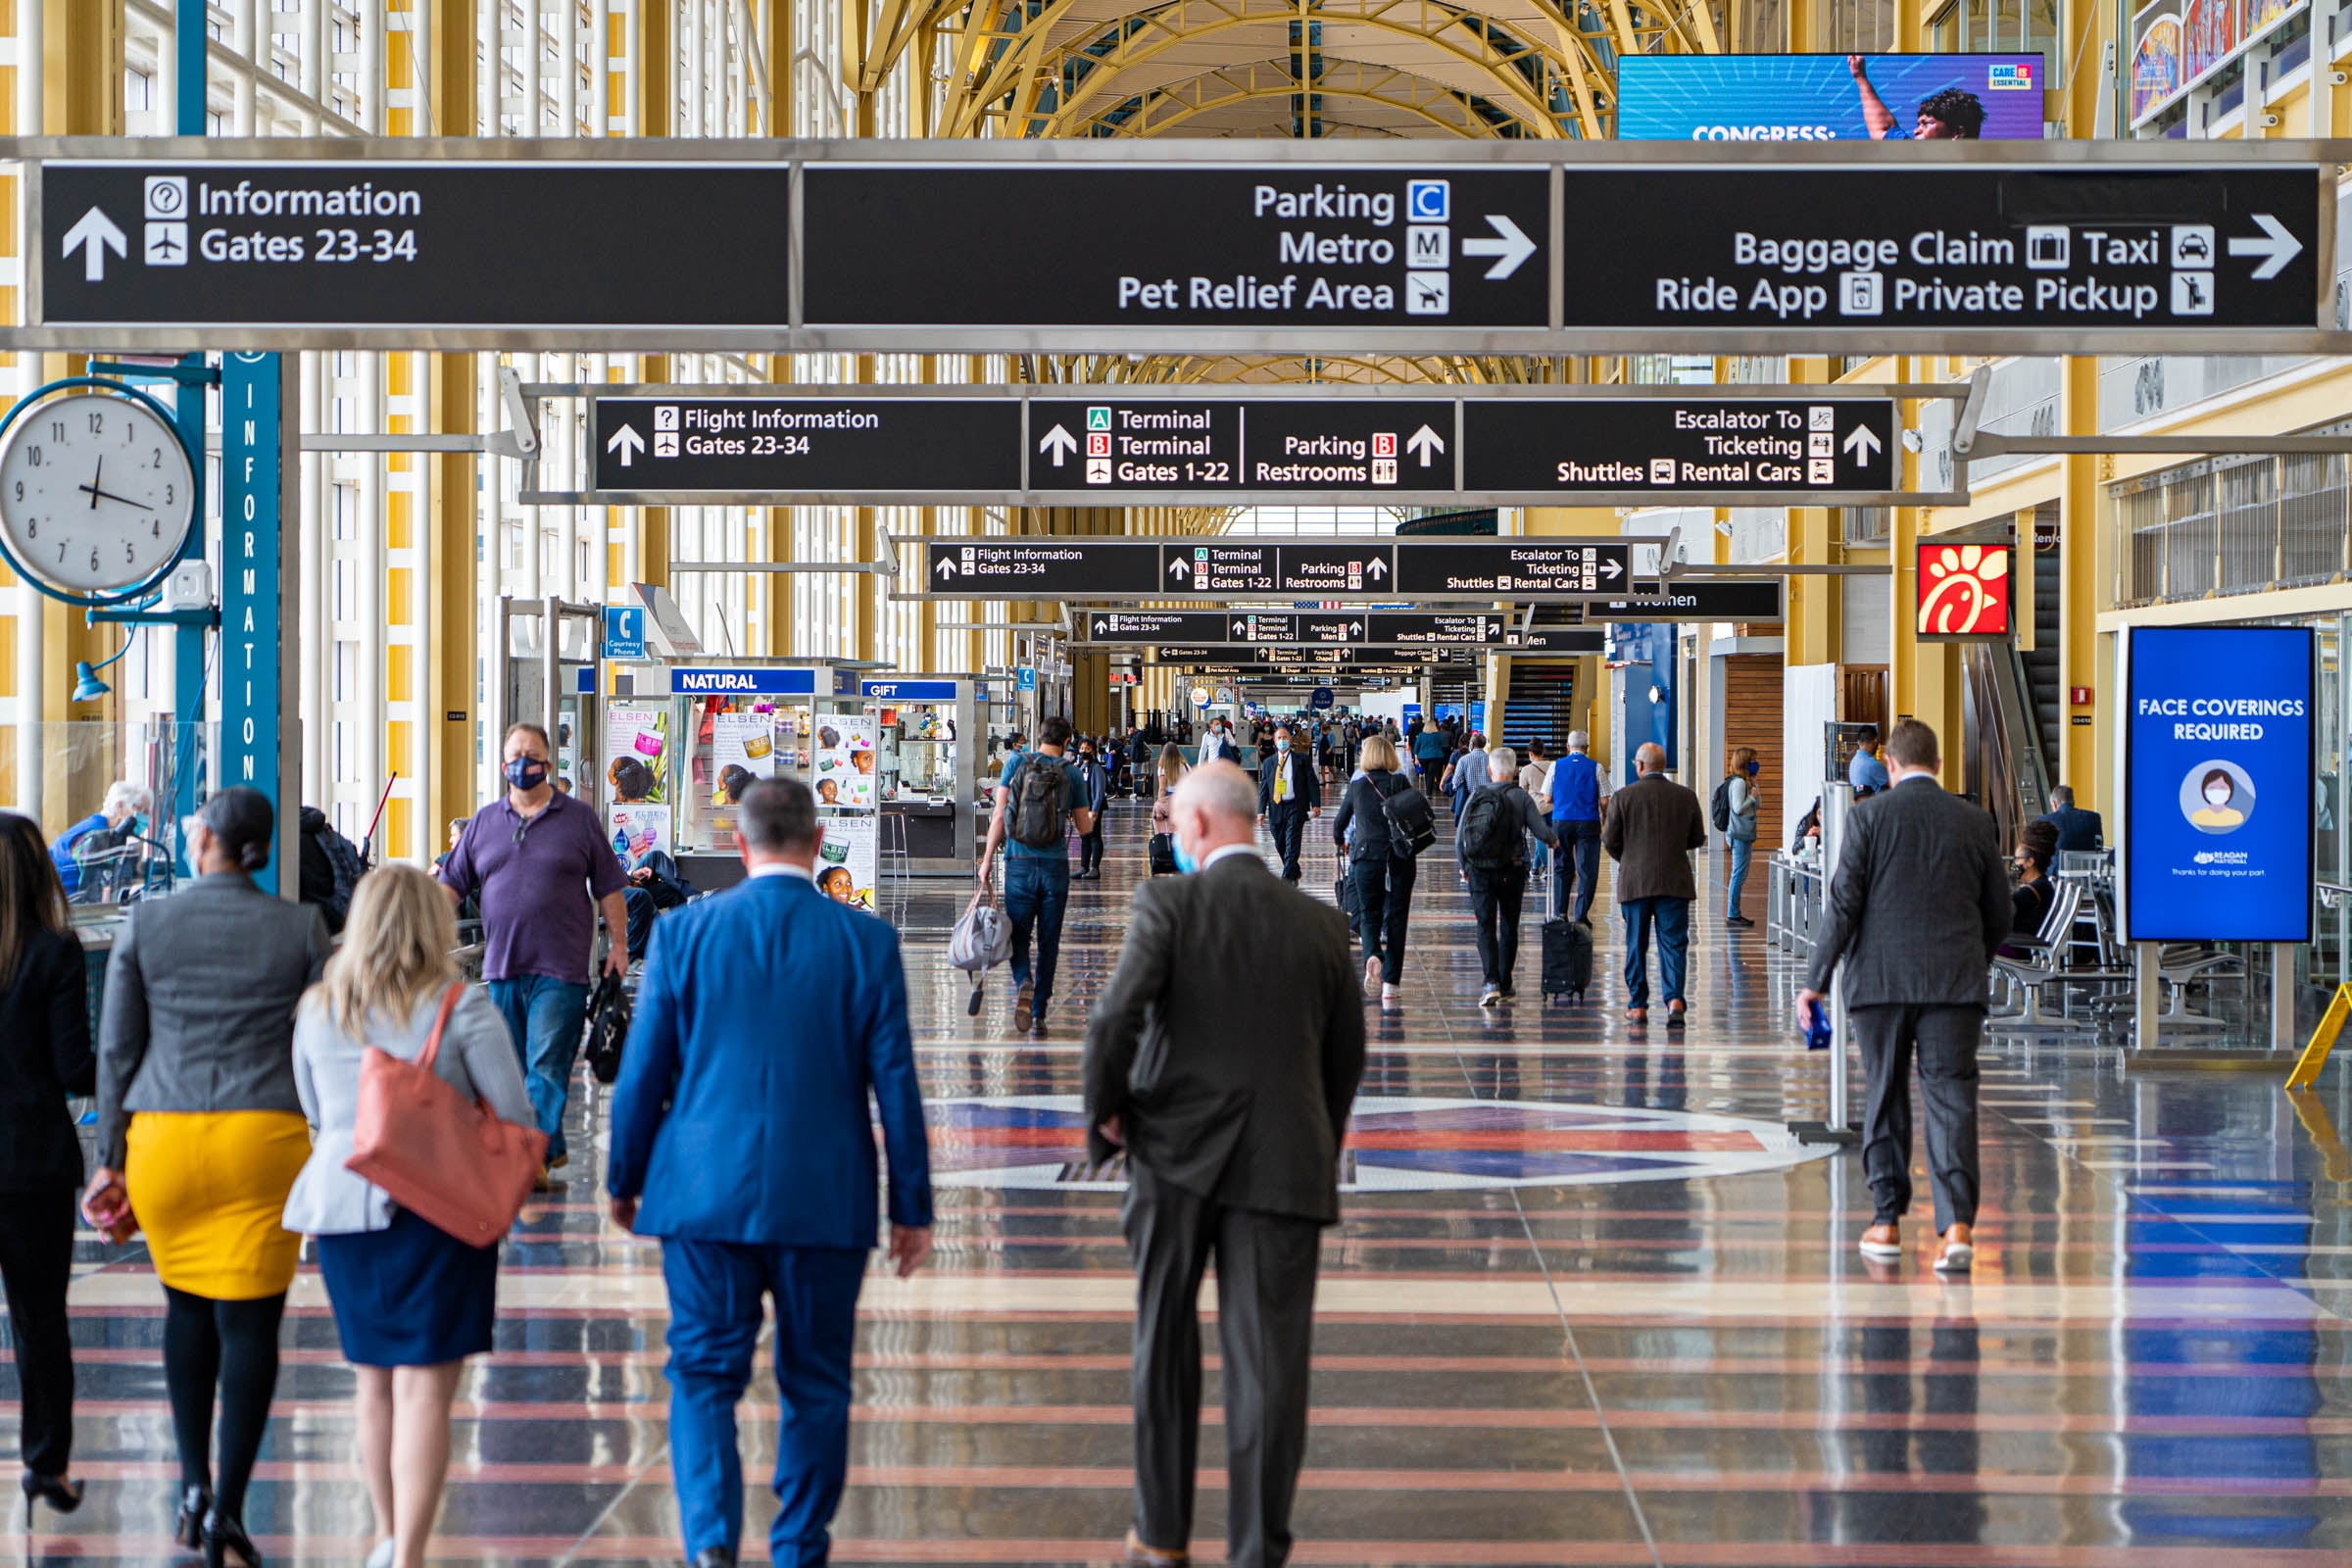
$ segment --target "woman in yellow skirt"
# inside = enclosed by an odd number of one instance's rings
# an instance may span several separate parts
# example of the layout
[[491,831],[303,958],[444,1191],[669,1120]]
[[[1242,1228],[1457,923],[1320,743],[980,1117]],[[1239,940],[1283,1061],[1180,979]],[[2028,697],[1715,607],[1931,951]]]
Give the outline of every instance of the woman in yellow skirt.
[[[183,1482],[173,1535],[219,1568],[233,1554],[251,1568],[261,1565],[243,1522],[246,1490],[262,1444],[277,1375],[279,1327],[300,1241],[279,1224],[288,1193],[310,1151],[294,1078],[291,1046],[295,1005],[331,952],[318,911],[261,892],[251,875],[269,864],[275,813],[264,795],[238,786],[216,794],[187,825],[196,880],[168,899],[136,905],[122,926],[108,966],[101,1022],[99,1162],[84,1199],[85,1216],[119,1241],[141,1229],[168,1298],[164,1361]],[[212,1461],[215,1396],[220,1404],[218,1486]]]

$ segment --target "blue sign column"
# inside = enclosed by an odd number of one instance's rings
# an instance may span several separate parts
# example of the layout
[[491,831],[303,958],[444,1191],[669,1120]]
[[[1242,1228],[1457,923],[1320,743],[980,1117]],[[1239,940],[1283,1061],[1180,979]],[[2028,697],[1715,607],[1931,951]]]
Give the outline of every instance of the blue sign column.
[[2306,942],[2310,939],[2314,854],[2314,635],[2308,627],[2133,627],[2126,645],[2125,817],[2121,856],[2127,935],[2133,942]]
[[[214,786],[246,785],[263,791],[276,812],[276,839],[270,865],[255,879],[265,891],[279,892],[280,874],[298,845],[299,773],[282,718],[293,688],[287,679],[294,629],[286,624],[287,538],[281,519],[285,419],[283,366],[275,354],[227,354],[222,362],[220,709],[220,752]],[[288,874],[283,884],[290,897],[300,877]]]

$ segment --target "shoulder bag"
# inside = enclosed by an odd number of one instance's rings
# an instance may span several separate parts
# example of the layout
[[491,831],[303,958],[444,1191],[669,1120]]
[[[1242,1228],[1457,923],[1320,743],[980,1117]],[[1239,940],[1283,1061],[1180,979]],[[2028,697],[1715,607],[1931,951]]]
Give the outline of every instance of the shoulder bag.
[[382,1189],[398,1203],[461,1242],[477,1248],[491,1246],[508,1232],[541,1172],[548,1140],[538,1129],[506,1122],[464,1095],[433,1071],[444,1030],[465,986],[459,981],[445,993],[423,1053],[411,1062],[369,1045],[364,1052],[351,1155],[345,1167]]

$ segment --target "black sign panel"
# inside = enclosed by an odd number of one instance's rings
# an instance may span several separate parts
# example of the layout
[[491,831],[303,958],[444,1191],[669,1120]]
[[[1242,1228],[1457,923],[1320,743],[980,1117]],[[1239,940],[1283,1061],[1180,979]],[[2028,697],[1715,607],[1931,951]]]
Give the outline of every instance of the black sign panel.
[[1783,584],[1777,577],[1704,580],[1675,579],[1663,588],[1649,580],[1638,584],[1635,596],[1625,600],[1588,603],[1583,609],[1587,620],[1642,622],[1652,621],[1770,621],[1784,619]]
[[1630,545],[1580,543],[1537,537],[1528,539],[1411,541],[1399,540],[1396,545],[1397,592],[1405,596],[1492,592],[1501,596],[1537,594],[1594,595],[1629,583]]
[[1892,400],[1766,401],[1757,399],[1679,398],[1669,399],[1491,400],[1464,403],[1464,484],[1473,491],[1610,494],[1650,489],[1687,495],[1894,490],[1900,475]]
[[1085,617],[1081,640],[1103,645],[1159,647],[1163,662],[1175,652],[1217,646],[1292,645],[1311,651],[1345,648],[1425,648],[1500,646],[1506,639],[1508,620],[1501,614],[1382,612],[1260,612],[1246,609],[1229,612],[1096,612]]
[[[1063,163],[1002,169],[969,164],[808,166],[804,178],[804,318],[809,326],[1084,326],[1144,328],[1544,327],[1548,323],[1548,172],[1541,169],[1170,165],[1121,161],[1115,168]],[[1050,265],[1041,265],[1042,237],[1083,231],[1084,243],[1054,247]]]
[[[1629,584],[1629,545],[1545,538],[1326,541],[1308,543],[1238,536],[1206,536],[1183,543],[1059,536],[932,540],[926,546],[924,584],[935,595],[979,599],[1111,596],[1189,598],[1286,598],[1310,592],[1319,600],[1407,600],[1449,595],[1494,595],[1500,598],[1597,597]],[[1335,549],[1362,562],[1361,590],[1335,587],[1323,563]],[[1312,628],[1347,620],[1348,616],[1294,615],[1303,640],[1320,640]],[[1284,564],[1292,550],[1301,551],[1296,573]],[[1312,580],[1313,587],[1284,588],[1281,583]]]
[[1535,626],[1515,638],[1513,653],[1563,656],[1600,654],[1606,652],[1606,632],[1599,628],[1549,626]]
[[1453,490],[1453,408],[1450,402],[1358,399],[1346,401],[1265,400],[1250,407],[1246,436],[1244,488],[1253,491]]
[[591,437],[596,489],[612,490],[825,493],[830,492],[960,492],[977,489],[1019,489],[1021,412],[1013,402],[937,399],[697,399],[612,398],[595,400],[596,421]]
[[2308,167],[2145,168],[1911,167],[1570,170],[1566,194],[1571,211],[1643,214],[1606,243],[1571,247],[1563,260],[1569,326],[1721,328],[2178,329],[2315,326],[2318,313],[2319,185]]
[[1042,538],[934,541],[926,548],[925,582],[939,594],[974,598],[1044,598],[1151,592],[1160,548],[1152,543]]
[[[788,321],[789,176],[783,165],[305,162],[44,163],[41,176],[42,319],[49,323],[315,327],[489,327],[519,333],[537,328],[782,326]],[[718,244],[708,222],[649,221],[615,241],[614,214],[723,214]]]

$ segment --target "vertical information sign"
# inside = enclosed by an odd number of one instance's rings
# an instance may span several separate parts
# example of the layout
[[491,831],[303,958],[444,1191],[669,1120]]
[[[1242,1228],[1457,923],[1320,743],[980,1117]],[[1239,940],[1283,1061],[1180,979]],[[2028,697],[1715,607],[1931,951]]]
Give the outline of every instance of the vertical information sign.
[[279,355],[234,353],[223,356],[221,374],[221,620],[220,650],[220,754],[213,780],[215,789],[243,784],[264,792],[277,816],[272,862],[254,878],[263,891],[276,893],[288,850],[297,842],[293,819],[300,804],[281,786],[286,749],[281,723],[287,631],[284,620],[281,505],[282,386]]

